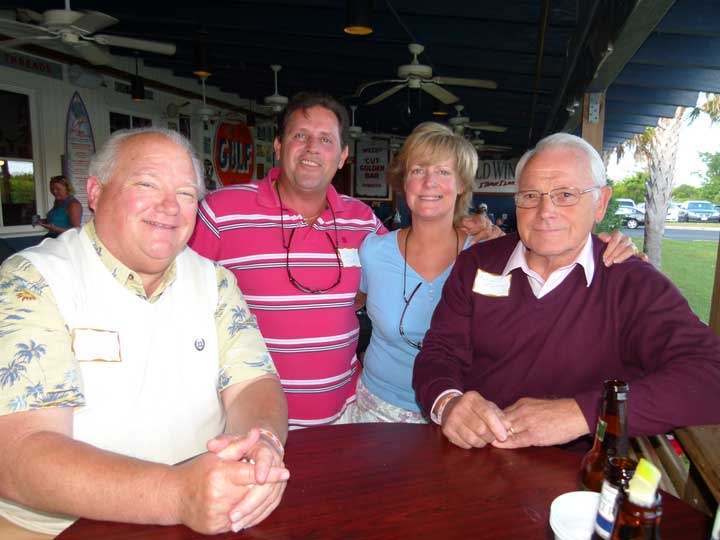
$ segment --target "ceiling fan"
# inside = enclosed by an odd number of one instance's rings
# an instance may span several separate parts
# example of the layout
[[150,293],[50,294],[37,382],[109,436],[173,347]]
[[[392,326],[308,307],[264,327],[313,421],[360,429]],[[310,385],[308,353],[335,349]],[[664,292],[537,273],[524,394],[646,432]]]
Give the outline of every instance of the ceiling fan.
[[411,63],[399,66],[397,72],[398,79],[392,79],[369,82],[358,87],[355,95],[360,96],[365,90],[371,86],[383,83],[399,83],[386,90],[370,100],[365,104],[373,105],[386,99],[406,87],[414,89],[421,89],[445,104],[451,104],[460,100],[457,96],[443,87],[443,85],[490,89],[496,89],[498,84],[490,80],[453,77],[433,76],[432,66],[419,63],[418,57],[424,50],[424,46],[416,43],[411,43],[408,47],[412,57]]
[[479,153],[490,153],[497,154],[509,152],[512,148],[511,146],[503,145],[486,144],[484,140],[481,135],[481,131],[475,130],[473,133],[473,137],[469,140],[471,143]]
[[504,133],[508,129],[505,127],[496,125],[486,122],[472,122],[469,117],[463,115],[464,106],[461,104],[455,104],[454,107],[456,110],[456,116],[450,118],[448,121],[456,133],[463,134],[466,128],[479,131],[486,131],[500,133]]
[[91,64],[96,65],[106,65],[111,63],[111,57],[104,46],[113,46],[166,55],[175,55],[176,48],[174,44],[107,34],[94,33],[119,22],[117,18],[98,11],[74,11],[70,9],[70,1],[65,0],[65,9],[53,9],[40,13],[28,9],[18,8],[16,12],[16,20],[0,18],[0,33],[6,33],[14,37],[12,39],[0,42],[0,47],[16,47],[31,43],[57,45],[73,54],[78,55]]
[[348,129],[350,138],[357,139],[361,137],[363,132],[362,127],[355,124],[355,113],[358,105],[350,105],[351,113],[351,124]]
[[272,64],[270,67],[274,74],[274,93],[264,98],[264,104],[270,106],[274,113],[280,113],[288,103],[288,99],[285,95],[280,95],[278,91],[278,72],[282,69],[281,65]]

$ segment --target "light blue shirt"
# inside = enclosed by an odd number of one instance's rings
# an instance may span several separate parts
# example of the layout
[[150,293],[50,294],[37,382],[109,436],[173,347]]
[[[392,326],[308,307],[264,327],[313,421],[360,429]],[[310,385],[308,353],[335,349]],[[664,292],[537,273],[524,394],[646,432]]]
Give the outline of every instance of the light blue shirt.
[[[400,318],[405,305],[403,298],[403,282],[404,260],[398,246],[398,230],[382,235],[371,234],[366,237],[360,248],[362,275],[360,290],[367,294],[367,311],[372,323],[372,332],[370,342],[364,356],[362,378],[363,383],[373,394],[394,405],[415,412],[420,412],[412,386],[412,376],[415,357],[419,351],[406,342],[399,333]],[[404,333],[412,342],[420,343],[429,327],[433,312],[439,301],[443,287],[452,268],[452,264],[431,282],[426,281],[408,265],[405,293],[408,298],[418,283],[422,284],[410,302],[403,320]]]

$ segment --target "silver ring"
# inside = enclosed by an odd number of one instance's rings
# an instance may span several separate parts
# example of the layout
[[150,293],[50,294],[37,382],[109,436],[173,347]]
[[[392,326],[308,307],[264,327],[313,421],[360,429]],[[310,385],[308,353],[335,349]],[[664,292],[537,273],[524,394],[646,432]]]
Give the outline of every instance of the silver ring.
[[511,434],[509,435],[515,435],[515,431],[514,431],[513,427],[509,427],[507,431]]

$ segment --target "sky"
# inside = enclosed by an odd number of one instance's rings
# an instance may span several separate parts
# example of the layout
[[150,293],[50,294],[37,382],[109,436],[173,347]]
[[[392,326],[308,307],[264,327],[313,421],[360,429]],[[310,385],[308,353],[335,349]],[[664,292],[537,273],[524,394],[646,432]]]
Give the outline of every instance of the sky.
[[[699,187],[707,168],[700,158],[700,152],[706,152],[715,153],[720,152],[720,123],[712,125],[706,115],[701,115],[692,123],[686,119],[680,133],[680,143],[673,187],[685,184]],[[631,176],[636,172],[645,170],[645,166],[641,163],[636,163],[634,158],[629,151],[618,164],[614,152],[608,166],[608,177],[615,181]],[[699,104],[704,102],[705,96],[701,93],[698,100]]]

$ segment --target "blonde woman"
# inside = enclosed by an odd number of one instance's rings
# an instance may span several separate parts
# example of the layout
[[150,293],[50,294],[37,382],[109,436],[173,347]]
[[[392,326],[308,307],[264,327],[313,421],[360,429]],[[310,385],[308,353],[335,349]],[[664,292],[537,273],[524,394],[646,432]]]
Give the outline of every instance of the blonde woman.
[[60,235],[64,231],[81,226],[82,212],[82,206],[78,200],[74,197],[74,188],[68,178],[62,175],[51,177],[50,184],[50,190],[55,199],[53,207],[48,213],[46,219],[39,222],[39,225],[48,230],[46,237],[54,238]]

